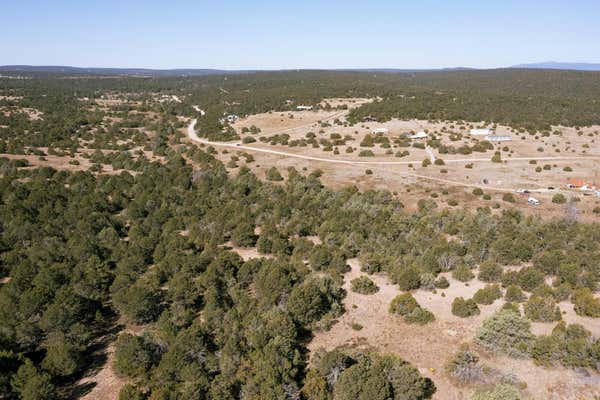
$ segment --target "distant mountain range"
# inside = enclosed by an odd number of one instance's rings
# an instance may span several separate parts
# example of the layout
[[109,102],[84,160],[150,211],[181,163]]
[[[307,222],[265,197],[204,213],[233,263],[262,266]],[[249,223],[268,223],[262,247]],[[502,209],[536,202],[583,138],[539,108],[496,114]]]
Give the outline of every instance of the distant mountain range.
[[581,63],[561,62],[550,61],[546,62],[523,64],[515,65],[510,68],[540,69],[549,69],[568,70],[591,71],[600,71],[600,63]]
[[212,69],[159,69],[137,68],[102,68],[88,67],[56,66],[42,66],[20,65],[6,65],[0,67],[0,72],[48,73],[62,73],[106,75],[163,76],[199,76],[223,74],[248,73],[255,71],[249,71],[239,70],[235,71]]
[[[229,74],[241,74],[258,72],[261,70],[235,70],[213,69],[160,69],[138,68],[103,68],[87,67],[53,66],[10,65],[0,66],[0,72],[45,73],[54,73],[108,75],[141,76],[199,76]],[[592,71],[600,71],[600,64],[590,63],[581,63],[555,62],[551,61],[538,63],[520,64],[508,67],[514,69],[542,69],[565,70]],[[477,68],[457,67],[451,68],[429,69],[374,68],[361,68],[333,69],[338,71],[357,72],[384,73],[409,73],[431,71],[461,71],[478,70]]]

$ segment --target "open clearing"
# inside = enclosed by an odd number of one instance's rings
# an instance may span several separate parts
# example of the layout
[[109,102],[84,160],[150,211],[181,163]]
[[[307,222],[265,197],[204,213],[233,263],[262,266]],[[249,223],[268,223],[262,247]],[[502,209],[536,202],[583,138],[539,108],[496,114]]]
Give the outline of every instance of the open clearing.
[[[476,279],[466,284],[447,276],[451,286],[436,293],[420,290],[413,293],[419,304],[435,314],[437,320],[424,326],[407,324],[401,318],[388,313],[389,304],[395,296],[401,293],[396,286],[388,282],[386,275],[375,274],[369,276],[379,287],[379,291],[372,295],[361,295],[350,290],[350,280],[365,274],[361,272],[358,260],[352,258],[348,263],[352,269],[345,275],[344,284],[347,294],[344,300],[346,312],[330,331],[317,333],[309,345],[311,352],[322,348],[328,350],[341,346],[373,348],[383,352],[392,352],[413,363],[425,375],[433,379],[438,389],[433,399],[442,400],[458,400],[468,398],[474,388],[456,386],[445,373],[443,366],[459,347],[461,343],[470,342],[483,321],[497,310],[504,303],[501,299],[488,306],[480,306],[481,314],[470,318],[460,318],[451,314],[451,301],[458,296],[468,298],[485,285]],[[593,398],[600,386],[600,377],[595,374],[589,377],[561,367],[545,368],[537,366],[530,360],[515,359],[478,350],[483,363],[506,373],[512,373],[527,384],[527,392],[536,399],[576,400],[583,398]],[[594,319],[576,317],[576,321],[570,312],[564,319],[568,322],[583,322],[596,335],[600,334],[600,328]],[[537,325],[537,333],[551,330],[555,323]],[[357,331],[352,328],[354,322],[364,327]]]
[[[514,140],[495,145],[497,150],[501,150],[503,163],[491,162],[492,151],[467,155],[440,154],[434,149],[434,156],[443,159],[445,165],[421,167],[422,160],[429,157],[426,150],[414,147],[402,148],[391,145],[392,152],[406,149],[410,154],[400,159],[377,145],[371,149],[375,157],[359,157],[360,143],[368,133],[380,128],[387,129],[392,140],[402,133],[420,131],[437,132],[442,142],[448,145],[474,145],[480,140],[469,136],[467,128],[478,124],[464,124],[460,129],[452,122],[406,121],[395,120],[384,123],[370,122],[353,126],[331,124],[334,120],[344,121],[348,110],[275,112],[249,116],[232,124],[240,136],[271,137],[284,134],[299,141],[309,132],[317,133],[318,137],[328,138],[335,133],[353,138],[347,145],[355,150],[348,154],[341,145],[339,154],[310,146],[291,146],[258,141],[253,143],[231,142],[212,142],[197,136],[193,120],[188,126],[186,133],[191,140],[204,146],[209,145],[222,150],[215,156],[225,163],[235,154],[243,152],[251,153],[256,162],[245,164],[262,178],[267,170],[275,165],[284,176],[288,167],[310,172],[318,169],[323,171],[322,181],[327,185],[336,188],[355,185],[361,190],[378,189],[393,192],[405,205],[408,211],[414,210],[419,199],[432,198],[442,207],[448,207],[448,201],[472,207],[491,206],[495,203],[506,206],[521,208],[526,214],[560,217],[565,214],[565,206],[552,203],[552,196],[559,191],[566,196],[579,198],[577,205],[579,218],[588,221],[598,220],[592,210],[600,205],[600,197],[565,187],[571,177],[600,185],[600,146],[588,145],[595,142],[600,127],[590,127],[579,130],[561,127],[555,128],[562,134],[545,137],[534,137],[500,126],[495,129],[498,134],[511,134]],[[502,203],[502,194],[521,188],[529,189],[542,204],[534,208],[527,203],[527,195],[516,195],[516,204]],[[242,127],[256,126],[262,130],[257,136],[242,132]],[[457,143],[450,141],[448,131],[460,131],[463,138]],[[471,194],[474,188],[481,188],[490,198],[477,197]],[[360,103],[355,100],[344,104],[350,109]],[[573,171],[565,171],[569,166]]]

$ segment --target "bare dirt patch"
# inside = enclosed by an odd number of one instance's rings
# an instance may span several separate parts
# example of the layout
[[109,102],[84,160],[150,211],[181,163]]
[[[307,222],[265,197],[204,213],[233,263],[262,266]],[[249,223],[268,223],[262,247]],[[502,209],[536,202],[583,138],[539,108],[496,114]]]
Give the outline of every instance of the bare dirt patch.
[[[450,287],[435,293],[420,290],[413,293],[420,305],[432,311],[436,317],[436,322],[423,326],[406,324],[401,318],[388,314],[388,306],[392,299],[401,292],[387,280],[385,275],[371,275],[370,278],[381,288],[374,295],[363,295],[352,292],[349,286],[351,280],[363,274],[356,258],[348,262],[352,269],[344,277],[344,288],[349,292],[344,301],[346,312],[329,332],[318,332],[308,346],[311,352],[321,348],[328,350],[341,346],[352,346],[370,348],[397,354],[417,366],[423,374],[433,379],[438,389],[433,399],[446,400],[456,400],[468,398],[475,389],[468,387],[459,387],[444,373],[443,366],[459,347],[461,343],[470,342],[483,320],[497,310],[503,302],[499,300],[488,306],[480,306],[481,315],[463,319],[451,314],[451,301],[458,296],[469,298],[485,284],[476,280],[465,284],[449,277]],[[600,383],[598,375],[587,377],[561,367],[545,368],[536,366],[529,360],[514,359],[494,354],[482,353],[482,359],[486,364],[502,371],[516,374],[519,379],[528,383],[527,391],[534,399],[579,399],[583,396],[592,397]],[[364,327],[360,330],[351,329],[355,322]]]

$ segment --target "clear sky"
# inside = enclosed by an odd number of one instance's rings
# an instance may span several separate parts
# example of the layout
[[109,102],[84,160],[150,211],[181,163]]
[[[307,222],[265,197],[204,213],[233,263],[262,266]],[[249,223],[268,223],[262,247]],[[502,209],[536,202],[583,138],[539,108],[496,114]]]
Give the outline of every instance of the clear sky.
[[422,0],[408,1],[392,0],[348,1],[328,0],[259,1],[251,0],[180,0],[163,1],[111,0],[0,0],[0,64],[65,65],[95,67],[203,68],[243,69],[392,67],[399,68],[431,68],[461,66],[478,67],[496,67],[538,61],[600,62],[600,0]]

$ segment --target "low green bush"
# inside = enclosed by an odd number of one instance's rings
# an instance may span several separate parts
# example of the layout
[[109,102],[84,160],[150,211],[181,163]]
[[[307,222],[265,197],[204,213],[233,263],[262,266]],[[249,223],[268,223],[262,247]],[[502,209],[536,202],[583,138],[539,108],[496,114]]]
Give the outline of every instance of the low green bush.
[[499,285],[487,285],[487,286],[479,290],[474,294],[473,299],[477,304],[481,304],[490,305],[496,300],[502,297],[502,292]]
[[367,295],[376,293],[380,289],[371,279],[366,276],[361,276],[356,278],[351,281],[351,290],[357,293]]
[[452,305],[452,314],[459,317],[464,318],[479,314],[480,311],[476,303],[471,299],[466,300],[462,297],[458,297],[453,300]]
[[540,322],[550,322],[562,320],[561,312],[554,299],[555,298],[549,296],[543,297],[532,295],[524,305],[524,312],[527,317],[533,321]]

